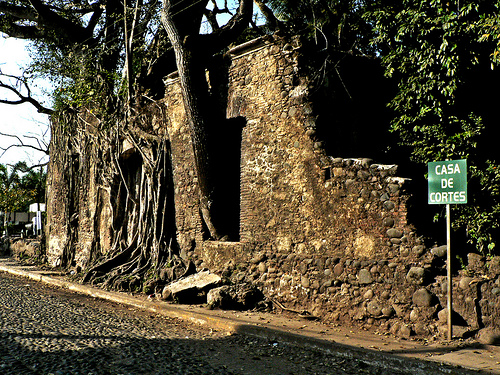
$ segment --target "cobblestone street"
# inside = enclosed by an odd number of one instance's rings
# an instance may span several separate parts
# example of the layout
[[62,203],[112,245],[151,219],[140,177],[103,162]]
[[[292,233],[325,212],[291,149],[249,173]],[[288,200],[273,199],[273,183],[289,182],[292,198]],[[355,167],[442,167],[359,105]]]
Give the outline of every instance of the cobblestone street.
[[[357,354],[348,355],[340,353],[331,354],[244,335],[232,335],[191,325],[182,321],[56,288],[15,276],[0,272],[0,374],[7,374],[257,374],[261,375],[284,374],[415,374],[415,368],[405,370],[391,368],[389,362],[385,365],[374,365]],[[436,374],[449,373],[440,367],[436,365]],[[428,366],[423,374],[430,374]]]

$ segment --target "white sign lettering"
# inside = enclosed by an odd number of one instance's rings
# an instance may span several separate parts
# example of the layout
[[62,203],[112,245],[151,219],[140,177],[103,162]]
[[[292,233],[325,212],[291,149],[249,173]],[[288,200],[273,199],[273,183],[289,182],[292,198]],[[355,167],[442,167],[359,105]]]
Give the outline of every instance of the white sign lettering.
[[467,198],[466,197],[466,192],[464,191],[458,191],[456,192],[434,192],[430,194],[430,202],[433,203],[438,203],[445,204],[451,202],[466,202]]
[[446,165],[436,165],[435,170],[436,175],[451,174],[461,173],[460,169],[459,164],[450,164]]

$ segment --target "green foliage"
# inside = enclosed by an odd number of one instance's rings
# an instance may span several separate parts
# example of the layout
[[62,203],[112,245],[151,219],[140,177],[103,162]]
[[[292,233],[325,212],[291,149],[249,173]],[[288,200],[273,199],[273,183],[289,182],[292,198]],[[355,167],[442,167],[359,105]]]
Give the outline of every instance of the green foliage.
[[37,172],[28,169],[25,162],[20,162],[10,168],[0,163],[0,210],[4,212],[27,211],[29,204],[36,202],[44,202],[46,174],[43,171]]
[[38,77],[42,77],[54,87],[52,95],[54,110],[63,110],[67,108],[99,108],[99,103],[106,99],[104,82],[117,82],[117,74],[108,72],[102,69],[97,62],[99,61],[99,49],[86,46],[79,46],[71,48],[67,46],[62,47],[44,42],[34,42],[31,54],[33,58],[28,74]]
[[435,1],[405,0],[397,7],[381,7],[366,15],[366,19],[373,23],[376,34],[373,44],[379,51],[388,76],[398,80],[398,93],[390,104],[396,115],[391,125],[391,130],[399,135],[402,145],[409,146],[414,160],[421,163],[438,160],[455,159],[468,159],[469,171],[469,206],[454,207],[458,217],[454,226],[466,229],[469,238],[482,252],[492,252],[499,237],[500,206],[498,169],[499,163],[498,155],[490,159],[489,150],[482,148],[488,135],[487,129],[495,124],[491,122],[491,114],[494,108],[487,108],[475,98],[479,93],[471,89],[478,80],[492,80],[496,77],[492,71],[485,71],[484,65],[498,64],[500,36],[498,19],[500,2],[466,1],[460,2],[460,7],[450,2]]
[[455,223],[455,227],[462,227],[466,229],[468,235],[475,243],[480,251],[484,254],[493,254],[498,251],[496,245],[500,239],[499,237],[500,227],[500,165],[498,161],[486,160],[481,168],[474,166],[468,168],[471,175],[472,183],[469,189],[474,195],[474,200],[473,204],[457,207],[457,213],[459,214]]
[[30,191],[34,201],[29,202],[32,203],[38,203],[45,202],[45,192],[47,173],[42,167],[35,169],[32,168],[28,169],[24,168],[23,173],[21,177],[21,181],[20,186],[26,191]]
[[475,146],[476,138],[481,134],[482,126],[481,118],[473,113],[462,114],[455,106],[464,73],[478,62],[478,48],[473,45],[477,43],[465,18],[477,17],[477,6],[468,5],[459,12],[443,9],[440,2],[405,1],[406,8],[395,14],[382,9],[372,13],[377,34],[373,43],[387,47],[388,52],[381,57],[386,68],[386,75],[399,79],[399,92],[389,105],[398,113],[392,124],[392,130],[399,133],[403,144],[411,146],[415,160],[422,162],[467,156]]

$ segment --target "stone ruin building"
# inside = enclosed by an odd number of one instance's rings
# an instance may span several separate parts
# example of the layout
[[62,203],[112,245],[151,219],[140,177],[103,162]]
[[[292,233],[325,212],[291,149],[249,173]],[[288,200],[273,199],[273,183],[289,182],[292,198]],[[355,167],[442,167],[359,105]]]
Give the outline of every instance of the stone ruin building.
[[[406,337],[413,335],[425,337],[442,334],[446,329],[446,291],[445,246],[428,246],[410,221],[411,181],[398,175],[397,165],[379,164],[362,154],[357,158],[345,158],[327,155],[315,125],[316,115],[309,90],[309,80],[302,66],[301,52],[303,47],[299,38],[285,39],[270,37],[257,39],[229,50],[230,64],[227,76],[227,128],[217,141],[224,151],[219,164],[226,191],[226,216],[230,235],[228,241],[206,241],[199,208],[190,138],[185,118],[179,84],[174,75],[165,79],[166,97],[151,104],[151,109],[145,120],[152,132],[168,138],[171,148],[176,237],[182,257],[193,259],[198,267],[229,274],[233,280],[252,282],[268,297],[295,311],[305,310],[327,322],[356,324]],[[47,258],[51,265],[58,266],[71,241],[76,248],[75,265],[85,267],[93,242],[97,241],[103,253],[110,247],[111,219],[107,193],[92,182],[97,167],[88,162],[92,142],[88,140],[70,156],[78,171],[70,177],[58,168],[58,158],[51,158],[48,200]],[[475,332],[484,328],[495,328],[499,325],[500,257],[486,260],[478,254],[469,254],[467,263],[453,279],[457,332]],[[90,182],[77,188],[76,204],[69,197],[70,185],[83,176]],[[121,156],[124,160],[133,153],[136,146],[123,141]],[[66,225],[76,213],[79,217],[78,227],[70,232]],[[92,134],[92,121],[81,121],[82,133]],[[54,134],[53,145],[59,141],[58,134]]]

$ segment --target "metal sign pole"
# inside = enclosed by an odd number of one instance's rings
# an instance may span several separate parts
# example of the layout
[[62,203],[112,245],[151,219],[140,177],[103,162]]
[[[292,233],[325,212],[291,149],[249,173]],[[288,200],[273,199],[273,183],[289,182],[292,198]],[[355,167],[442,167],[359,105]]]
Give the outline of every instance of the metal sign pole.
[[450,204],[446,204],[447,228],[447,310],[448,340],[451,341],[453,336],[452,333],[452,318],[451,320],[452,312],[452,287],[451,264],[451,250],[450,246],[451,242],[451,231]]

